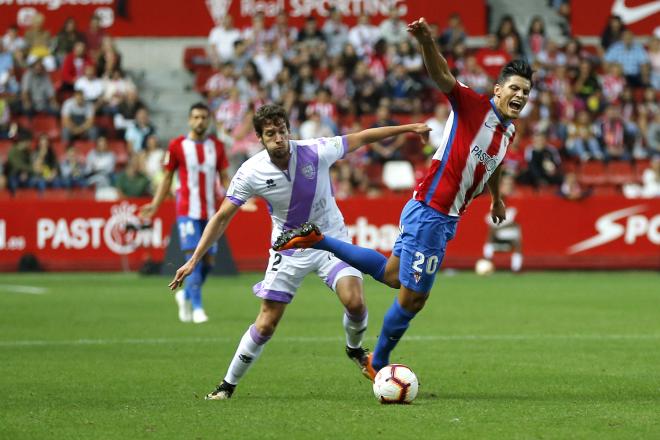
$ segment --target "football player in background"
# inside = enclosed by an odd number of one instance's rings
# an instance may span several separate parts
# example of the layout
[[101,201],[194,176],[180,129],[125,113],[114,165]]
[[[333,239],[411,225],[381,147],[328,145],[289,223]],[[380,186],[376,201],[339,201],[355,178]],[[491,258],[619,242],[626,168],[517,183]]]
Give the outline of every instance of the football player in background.
[[501,223],[505,218],[505,206],[499,192],[500,166],[509,144],[514,138],[515,128],[511,121],[518,118],[529,97],[532,86],[532,70],[526,61],[514,60],[504,66],[494,87],[494,95],[491,99],[475,92],[455,79],[433,40],[429,26],[423,17],[408,25],[408,30],[420,44],[428,73],[450,102],[452,111],[445,127],[442,143],[435,152],[430,169],[401,213],[400,232],[389,259],[376,251],[360,247],[325,236],[317,225],[307,223],[300,228],[283,233],[276,241],[274,250],[311,247],[331,252],[344,261],[390,286],[401,290],[386,314],[375,350],[369,356],[364,373],[373,380],[378,370],[389,364],[390,354],[406,331],[410,322],[424,306],[432,287],[435,276],[444,256],[447,243],[454,237],[459,219],[472,199],[488,186],[492,197],[491,214],[494,223]]
[[[209,220],[216,213],[217,204],[216,183],[219,175],[222,188],[226,188],[229,180],[226,170],[228,166],[224,145],[216,137],[206,135],[210,122],[209,108],[204,104],[198,103],[190,106],[188,123],[191,131],[185,136],[179,136],[171,141],[164,160],[165,174],[151,202],[141,207],[140,216],[146,220],[151,220],[169,193],[174,176],[178,172],[179,187],[176,199],[176,220],[178,228],[181,249],[189,260],[193,253]],[[213,266],[217,246],[214,242],[201,258],[202,262],[187,279],[184,288],[175,293],[175,297],[179,310],[179,319],[183,322],[203,323],[209,320],[202,306],[202,286]]]
[[[263,105],[253,116],[253,125],[258,138],[265,148],[242,164],[230,183],[226,198],[218,211],[209,222],[192,256],[177,272],[169,287],[174,290],[179,287],[187,276],[195,273],[197,265],[210,248],[220,237],[241,206],[252,197],[259,196],[268,203],[273,226],[271,242],[283,231],[300,227],[303,223],[312,221],[321,225],[330,237],[345,244],[350,241],[343,217],[337,206],[331,187],[330,168],[335,162],[361,146],[405,133],[415,133],[427,137],[430,130],[424,123],[372,128],[348,135],[299,141],[290,140],[288,116],[283,108],[277,105]],[[292,250],[280,252],[270,250],[270,257],[264,279],[253,287],[254,294],[262,299],[260,310],[255,321],[242,337],[224,378],[215,390],[205,397],[209,400],[223,400],[231,398],[236,386],[249,368],[259,357],[304,278],[309,272],[315,272],[337,295],[344,307],[343,324],[346,336],[346,354],[364,371],[368,354],[361,344],[368,320],[367,308],[364,302],[361,273],[328,252],[317,250]]]

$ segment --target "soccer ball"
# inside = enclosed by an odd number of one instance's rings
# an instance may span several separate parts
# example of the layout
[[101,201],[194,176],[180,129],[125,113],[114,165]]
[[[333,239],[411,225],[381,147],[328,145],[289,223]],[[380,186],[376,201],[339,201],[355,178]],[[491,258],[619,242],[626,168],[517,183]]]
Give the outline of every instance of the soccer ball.
[[490,260],[484,259],[479,259],[475,265],[475,271],[477,275],[484,276],[491,275],[495,270],[494,264]]
[[398,364],[393,364],[385,366],[378,372],[374,379],[373,388],[374,394],[381,404],[410,404],[415,398],[418,392],[418,380],[416,376],[410,368],[404,365]]

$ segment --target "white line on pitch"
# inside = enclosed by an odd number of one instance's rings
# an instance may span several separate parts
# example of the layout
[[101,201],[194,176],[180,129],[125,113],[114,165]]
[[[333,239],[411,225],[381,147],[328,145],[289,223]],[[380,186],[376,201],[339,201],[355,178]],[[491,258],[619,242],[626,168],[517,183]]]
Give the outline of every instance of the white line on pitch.
[[[567,334],[565,335],[433,335],[407,336],[402,340],[414,342],[441,341],[522,341],[545,340],[591,340],[595,341],[618,340],[660,340],[660,334]],[[0,341],[0,347],[54,346],[117,345],[148,345],[171,344],[208,343],[222,343],[235,342],[239,336],[234,337],[184,338],[156,338],[134,339],[86,339],[64,340],[24,340]],[[340,337],[306,337],[285,336],[272,338],[274,342],[331,342],[344,340]],[[375,337],[367,337],[366,340],[375,340]]]
[[47,293],[49,289],[41,287],[22,285],[0,284],[0,291],[5,291],[5,292],[25,294],[39,295]]

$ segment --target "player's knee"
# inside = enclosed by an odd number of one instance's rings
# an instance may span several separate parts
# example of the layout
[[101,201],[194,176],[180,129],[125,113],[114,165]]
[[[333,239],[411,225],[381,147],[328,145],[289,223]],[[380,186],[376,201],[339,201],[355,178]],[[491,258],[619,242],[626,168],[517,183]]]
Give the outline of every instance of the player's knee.
[[406,290],[399,295],[399,304],[406,310],[412,313],[417,313],[422,310],[425,304],[429,294],[422,294]]
[[254,325],[256,329],[261,335],[266,336],[272,336],[276,330],[277,324],[277,320],[272,320],[267,317],[259,316]]
[[363,297],[361,293],[351,295],[347,301],[344,301],[344,306],[348,313],[352,315],[362,315],[366,310],[366,308]]
[[265,336],[269,336],[273,335],[280,320],[281,314],[277,313],[267,310],[262,310],[257,317],[255,322],[255,326],[257,330],[261,334]]

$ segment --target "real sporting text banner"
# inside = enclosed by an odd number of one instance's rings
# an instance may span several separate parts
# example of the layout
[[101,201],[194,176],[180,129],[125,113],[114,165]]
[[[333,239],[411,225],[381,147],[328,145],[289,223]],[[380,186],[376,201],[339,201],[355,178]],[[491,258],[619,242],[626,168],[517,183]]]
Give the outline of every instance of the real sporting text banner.
[[235,26],[241,28],[250,25],[251,17],[260,12],[264,12],[267,27],[271,25],[275,16],[282,10],[287,11],[290,25],[301,27],[306,17],[311,15],[321,18],[327,17],[330,8],[334,6],[341,11],[347,24],[354,25],[358,16],[364,13],[371,15],[375,24],[387,17],[392,8],[397,8],[405,21],[425,16],[430,23],[437,23],[441,28],[445,27],[448,17],[453,13],[459,13],[469,35],[482,35],[486,33],[486,11],[485,0],[444,0],[440,8],[437,2],[413,0],[339,0],[335,1],[319,0],[192,0],[188,1],[174,0],[0,0],[0,29],[4,30],[14,22],[23,27],[28,26],[37,12],[45,14],[46,20],[45,26],[54,34],[59,30],[67,17],[75,17],[80,29],[85,29],[92,15],[96,13],[111,36],[207,36],[214,25],[222,22],[223,17],[229,14],[233,17]]

